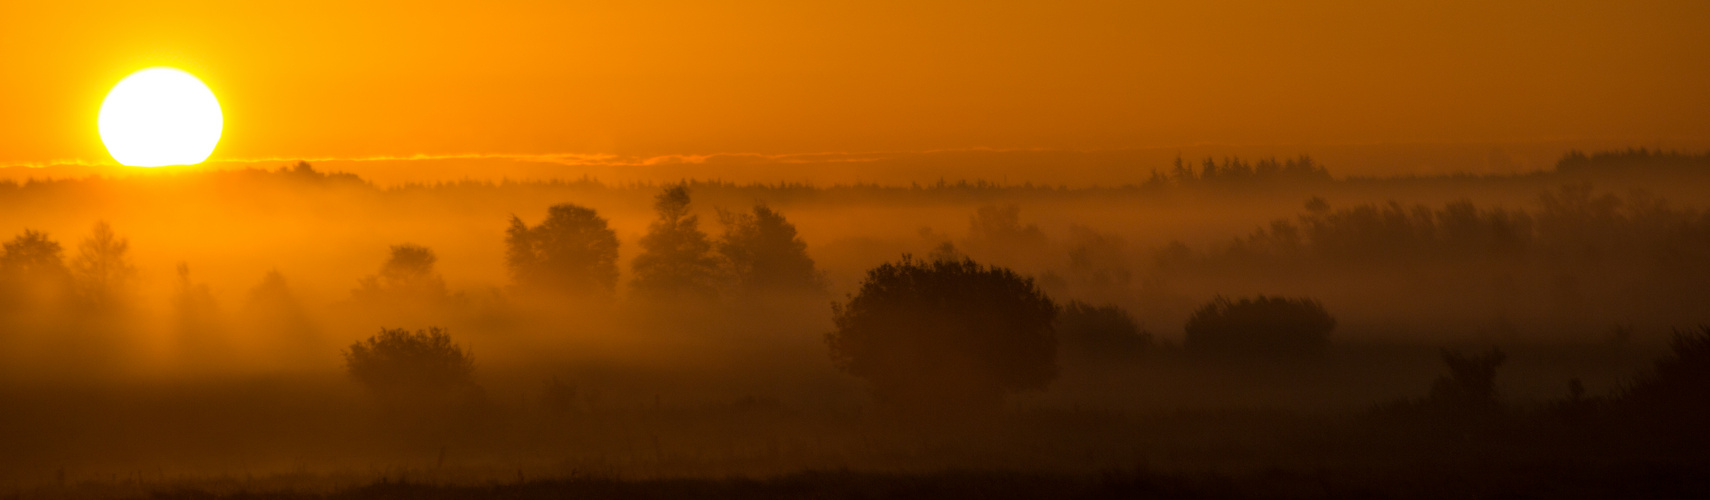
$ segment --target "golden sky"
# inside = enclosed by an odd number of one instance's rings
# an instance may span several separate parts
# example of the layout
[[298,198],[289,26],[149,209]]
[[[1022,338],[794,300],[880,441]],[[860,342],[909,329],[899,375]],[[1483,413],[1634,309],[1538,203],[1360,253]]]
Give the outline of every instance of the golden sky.
[[213,160],[484,154],[667,154],[916,151],[970,148],[1091,150],[1213,144],[1356,144],[1591,140],[1635,143],[1710,140],[1710,3],[1702,0],[1564,1],[1260,1],[1250,2],[1036,1],[624,1],[361,2],[352,0],[95,2],[2,0],[0,9],[0,165],[69,161],[110,162],[96,134],[95,114],[109,86],[139,68],[169,64],[200,76],[220,98],[226,114],[225,136]]

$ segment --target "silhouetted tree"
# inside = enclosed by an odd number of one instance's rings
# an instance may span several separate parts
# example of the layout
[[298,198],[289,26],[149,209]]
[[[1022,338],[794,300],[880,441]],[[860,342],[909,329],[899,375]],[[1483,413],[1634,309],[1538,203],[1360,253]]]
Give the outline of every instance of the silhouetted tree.
[[407,303],[422,304],[446,300],[449,296],[444,280],[433,268],[438,259],[432,250],[423,246],[411,244],[402,244],[390,246],[390,258],[382,265],[379,274],[361,278],[357,289],[353,291],[353,296],[359,301],[371,303]]
[[659,298],[699,297],[708,298],[716,296],[718,271],[718,261],[711,255],[712,246],[705,233],[698,229],[698,216],[689,213],[690,194],[686,185],[676,185],[666,189],[655,198],[655,207],[658,217],[640,243],[643,251],[633,261],[635,290],[644,295]]
[[4,254],[0,258],[0,270],[12,278],[23,279],[61,278],[70,275],[62,258],[63,251],[60,244],[50,239],[46,233],[26,230],[11,241],[4,244]]
[[971,260],[921,262],[906,256],[898,263],[886,263],[869,271],[858,292],[845,303],[833,303],[835,330],[826,337],[836,367],[868,382],[876,398],[894,408],[981,412],[995,409],[1007,394],[1025,390],[1041,390],[1056,377],[1056,340],[1052,323],[1058,311],[1052,301],[1037,289],[1033,281],[1004,268],[983,266]]
[[1331,177],[1327,170],[1306,154],[1280,162],[1274,158],[1261,159],[1254,163],[1249,163],[1237,157],[1225,157],[1221,164],[1208,156],[1201,163],[1200,171],[1196,179],[1192,169],[1187,167],[1179,156],[1174,166],[1174,178],[1180,184],[1195,182],[1206,185],[1257,185],[1261,183],[1284,181],[1293,182],[1316,182],[1329,181]]
[[1704,445],[1710,445],[1710,430],[1705,424],[1710,421],[1710,326],[1701,326],[1695,331],[1677,329],[1671,342],[1671,353],[1657,361],[1651,372],[1643,376],[1624,392],[1622,402],[1625,409],[1635,420],[1635,425],[1652,427],[1651,432],[1659,433],[1671,442],[1669,446],[1687,449],[1694,454],[1701,453]]
[[507,233],[507,264],[513,283],[521,289],[577,295],[610,295],[614,293],[618,277],[617,261],[619,244],[616,234],[594,210],[571,204],[558,204],[549,208],[546,220],[532,228],[513,215]]
[[380,333],[353,344],[342,352],[348,375],[371,393],[383,399],[400,400],[443,397],[451,394],[455,390],[473,384],[474,356],[462,347],[453,343],[447,331],[437,327],[412,333],[405,329],[382,329]]
[[1304,207],[1309,214],[1322,214],[1328,212],[1331,208],[1327,200],[1322,197],[1314,195],[1304,203]]
[[970,218],[970,239],[994,242],[1038,242],[1044,240],[1044,235],[1035,224],[1022,225],[1020,221],[1020,207],[1016,205],[988,205],[977,208],[975,215]]
[[72,271],[83,296],[97,306],[112,306],[127,289],[136,272],[135,268],[130,264],[127,253],[129,247],[128,240],[116,236],[108,223],[101,221],[96,223],[91,236],[79,245],[79,253],[72,263]]
[[544,382],[541,403],[543,408],[550,414],[558,416],[576,412],[579,408],[579,399],[578,388],[573,384],[568,384],[560,381],[558,377],[554,376]]
[[298,161],[290,167],[281,167],[276,173],[283,178],[295,182],[309,185],[326,186],[336,185],[359,186],[368,185],[366,181],[354,174],[343,172],[329,172],[317,171],[312,165],[305,161]]
[[1710,326],[1700,326],[1697,331],[1685,330],[1676,330],[1671,341],[1671,349],[1670,354],[1657,362],[1653,373],[1634,388],[1635,393],[1650,390],[1666,391],[1670,390],[1684,394],[1691,394],[1706,401],[1710,401],[1710,380]]
[[1079,301],[1071,301],[1058,312],[1055,326],[1061,352],[1065,358],[1096,363],[1115,363],[1134,360],[1153,344],[1152,334],[1141,329],[1139,325],[1127,311],[1115,305],[1095,306]]
[[1195,175],[1191,167],[1178,155],[1173,161],[1170,178],[1180,185],[1195,180]]
[[253,310],[275,310],[284,315],[295,316],[302,313],[300,304],[292,293],[288,284],[282,273],[275,269],[267,272],[260,283],[249,291],[247,307]]
[[220,317],[218,305],[206,284],[197,283],[192,280],[189,266],[185,261],[177,264],[173,301],[173,312],[176,325],[180,352],[196,365],[225,361],[220,355],[225,352],[224,336],[220,334]]
[[1243,298],[1235,302],[1220,296],[1196,310],[1185,324],[1184,347],[1191,351],[1218,355],[1295,357],[1319,353],[1327,347],[1330,333],[1336,325],[1335,319],[1316,300],[1261,296],[1253,299]]
[[1010,204],[1001,206],[991,205],[979,207],[971,218],[967,246],[970,253],[1008,265],[1031,260],[1044,250],[1048,240],[1036,224],[1021,224],[1019,205]]
[[970,258],[965,254],[957,249],[953,243],[948,241],[944,241],[933,248],[928,255],[928,261],[961,261]]
[[1086,297],[1111,298],[1119,296],[1132,283],[1132,274],[1127,267],[1126,244],[1119,236],[1103,233],[1084,226],[1070,225],[1071,245],[1069,252],[1068,270],[1079,296]]
[[64,263],[62,247],[45,233],[26,229],[22,234],[3,244],[4,255],[0,255],[0,283],[4,283],[5,289],[17,299],[36,301],[49,301],[61,299],[71,290],[71,273]]
[[290,353],[307,356],[306,350],[314,346],[315,329],[301,303],[292,292],[283,274],[276,270],[270,270],[259,284],[250,290],[242,316],[251,322],[250,328],[263,334],[270,343],[268,347]]
[[1296,158],[1287,160],[1280,170],[1280,174],[1290,179],[1312,181],[1328,181],[1332,179],[1326,167],[1316,163],[1309,155],[1302,154]]
[[798,237],[796,227],[779,214],[763,204],[753,206],[752,213],[737,213],[720,210],[719,217],[725,229],[717,248],[731,268],[738,286],[749,292],[768,291],[794,293],[818,293],[824,290],[823,279],[814,267],[814,261],[807,255],[806,244]]
[[1440,355],[1449,369],[1449,374],[1434,381],[1429,398],[1431,402],[1452,408],[1465,409],[1488,409],[1497,407],[1495,380],[1497,370],[1506,359],[1506,354],[1494,349],[1484,354],[1468,354],[1446,349]]

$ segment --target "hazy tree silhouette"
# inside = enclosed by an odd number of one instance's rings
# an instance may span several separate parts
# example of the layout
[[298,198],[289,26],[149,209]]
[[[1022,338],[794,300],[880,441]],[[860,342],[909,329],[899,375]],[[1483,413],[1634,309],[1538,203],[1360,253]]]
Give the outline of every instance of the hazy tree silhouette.
[[725,230],[716,248],[730,266],[739,287],[748,292],[768,291],[798,293],[808,292],[815,293],[824,291],[824,282],[806,251],[806,244],[798,237],[796,227],[779,214],[763,204],[753,206],[752,213],[737,213],[720,210],[719,216]]
[[614,292],[618,277],[617,260],[619,243],[616,234],[594,210],[571,204],[558,204],[549,208],[546,220],[531,228],[518,217],[512,216],[506,239],[507,249],[507,264],[513,283],[520,289],[579,295],[610,295]]
[[320,186],[337,185],[345,185],[355,187],[369,185],[366,181],[355,174],[344,172],[328,172],[318,171],[309,163],[305,161],[299,161],[289,167],[281,167],[277,172],[281,177],[297,183]]
[[577,385],[564,383],[555,375],[544,382],[541,400],[542,407],[551,415],[560,416],[576,412],[581,408]]
[[181,354],[198,364],[225,360],[220,355],[225,352],[225,336],[221,335],[219,307],[207,285],[192,281],[189,265],[180,261],[177,265],[173,301],[173,312]]
[[1072,301],[1061,308],[1056,319],[1056,329],[1060,350],[1066,359],[1096,363],[1117,363],[1134,360],[1152,345],[1152,333],[1143,330],[1127,311],[1114,305],[1095,306],[1079,301]]
[[1578,150],[1571,150],[1558,160],[1555,167],[1557,172],[1577,174],[1586,173],[1623,173],[1653,171],[1666,172],[1703,172],[1710,169],[1710,153],[1696,154],[1657,150],[1629,148],[1625,150],[1601,151],[1588,154]]
[[712,256],[712,246],[706,234],[698,228],[698,216],[689,213],[690,194],[686,185],[676,185],[666,189],[655,198],[655,207],[658,217],[640,243],[642,251],[633,261],[635,290],[640,294],[657,298],[714,297],[717,289],[718,261]]
[[260,283],[249,291],[247,306],[253,309],[277,309],[281,314],[294,316],[302,314],[301,306],[295,297],[282,273],[275,269],[267,272]]
[[953,243],[948,241],[944,241],[936,246],[928,253],[928,261],[961,261],[969,258],[966,254],[957,249]]
[[1000,405],[1004,396],[1018,391],[1042,389],[1056,377],[1056,340],[1052,324],[1058,309],[1029,279],[1004,268],[983,266],[971,260],[921,262],[904,255],[902,262],[884,264],[870,271],[858,291],[846,303],[833,303],[835,330],[826,337],[835,366],[867,382],[878,400],[893,408],[943,411],[990,411]]
[[1184,347],[1193,352],[1244,357],[1295,357],[1319,353],[1327,347],[1330,334],[1337,322],[1317,301],[1305,298],[1295,299],[1262,296],[1253,299],[1245,298],[1235,301],[1219,296],[1195,311],[1185,325]]
[[1120,296],[1133,280],[1126,263],[1126,243],[1119,236],[1103,233],[1084,226],[1070,225],[1071,245],[1069,252],[1068,274],[1077,290],[1079,296],[1109,299]]
[[1442,360],[1449,369],[1449,374],[1434,381],[1430,393],[1429,400],[1436,404],[1459,409],[1490,409],[1498,406],[1495,387],[1496,372],[1506,359],[1506,354],[1495,349],[1483,354],[1468,354],[1446,349],[1441,354]]
[[447,331],[437,327],[412,333],[405,329],[382,329],[380,333],[353,344],[342,352],[348,375],[372,394],[387,400],[414,400],[448,396],[455,390],[473,384],[473,354],[453,343]]
[[1031,224],[1023,225],[1020,221],[1020,207],[1016,205],[988,205],[977,208],[975,215],[970,218],[970,238],[981,241],[1000,242],[1038,242],[1044,240],[1044,235],[1036,225]]
[[990,205],[979,207],[971,218],[967,246],[972,254],[1006,263],[1026,261],[1043,250],[1049,240],[1035,224],[1021,224],[1019,205]]
[[1672,339],[1670,353],[1656,362],[1654,368],[1626,390],[1622,396],[1624,408],[1635,421],[1635,425],[1652,427],[1651,431],[1662,434],[1674,446],[1689,449],[1693,454],[1701,453],[1704,445],[1710,445],[1710,428],[1706,428],[1706,422],[1710,422],[1710,326],[1701,326],[1696,330],[1676,330]]
[[0,282],[4,282],[6,289],[15,295],[15,299],[32,300],[54,300],[71,291],[71,274],[64,262],[62,247],[45,233],[26,229],[22,234],[3,244],[4,253],[0,257]]
[[273,347],[282,349],[282,353],[297,351],[291,354],[308,355],[306,350],[314,346],[315,329],[301,303],[292,292],[283,274],[276,270],[270,270],[259,284],[250,290],[242,316],[251,322],[251,328],[269,337]]
[[406,303],[423,304],[448,299],[449,295],[443,279],[434,269],[437,259],[435,253],[427,247],[411,244],[401,244],[390,247],[390,256],[376,275],[361,278],[357,289],[353,291],[353,297],[359,301],[373,303]]
[[1650,391],[1678,393],[1684,395],[1688,394],[1710,403],[1710,368],[1710,326],[1701,326],[1696,330],[1676,330],[1671,341],[1669,355],[1658,361],[1652,373],[1633,388],[1635,395]]
[[1522,256],[1533,240],[1533,218],[1525,212],[1494,208],[1481,209],[1465,200],[1451,202],[1436,210],[1424,205],[1406,206],[1394,201],[1382,205],[1368,204],[1332,210],[1322,198],[1315,197],[1307,201],[1306,212],[1294,220],[1280,219],[1229,245],[1228,257],[1273,260],[1280,257],[1314,257],[1328,263],[1339,263],[1432,259],[1449,260],[1512,259]]
[[1153,177],[1147,184],[1152,185],[1162,184],[1165,180],[1172,181],[1178,185],[1233,186],[1255,186],[1263,184],[1281,182],[1324,182],[1332,179],[1327,169],[1305,154],[1280,161],[1273,157],[1259,160],[1255,163],[1249,163],[1237,157],[1225,157],[1221,163],[1208,156],[1201,161],[1197,174],[1189,162],[1178,156],[1175,160],[1168,176],[1154,172]]
[[101,221],[96,223],[91,236],[79,245],[79,254],[73,259],[71,269],[84,297],[98,306],[111,306],[128,287],[137,272],[128,259],[129,241],[124,238],[117,237],[107,222]]

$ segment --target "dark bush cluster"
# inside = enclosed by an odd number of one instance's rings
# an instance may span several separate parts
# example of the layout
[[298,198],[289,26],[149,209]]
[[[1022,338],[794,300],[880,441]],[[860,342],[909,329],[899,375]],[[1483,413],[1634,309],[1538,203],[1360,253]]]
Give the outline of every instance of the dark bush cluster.
[[439,327],[413,332],[403,329],[384,329],[378,334],[353,344],[343,352],[348,374],[370,392],[385,398],[416,398],[441,396],[473,384],[474,361],[472,353],[453,343],[448,332]]
[[1638,380],[1623,395],[1629,409],[1654,425],[1682,435],[1693,436],[1710,445],[1710,431],[1704,430],[1704,422],[1710,419],[1710,326],[1701,326],[1697,330],[1677,331],[1672,341],[1670,354],[1658,361],[1652,371]]
[[1444,350],[1440,357],[1449,370],[1449,374],[1434,381],[1429,394],[1429,401],[1442,407],[1469,410],[1493,409],[1499,406],[1497,398],[1495,381],[1497,369],[1505,362],[1506,356],[1503,352],[1494,349],[1484,354],[1468,354],[1452,350]]
[[1232,300],[1220,296],[1195,311],[1185,325],[1184,347],[1191,352],[1213,355],[1252,358],[1282,358],[1311,356],[1322,353],[1329,344],[1329,335],[1336,325],[1336,320],[1315,300],[1305,298],[1261,297]]
[[1061,351],[1065,358],[1088,363],[1113,364],[1134,361],[1153,344],[1152,334],[1142,329],[1137,321],[1125,310],[1113,305],[1095,306],[1079,301],[1072,301],[1061,308],[1057,318],[1056,329]]
[[618,276],[617,260],[619,243],[616,234],[594,210],[571,204],[558,204],[549,208],[547,219],[532,228],[516,215],[512,217],[507,233],[507,266],[517,287],[530,291],[541,291],[577,295],[609,295],[615,292]]
[[1057,314],[1057,306],[1028,279],[1004,268],[980,265],[971,260],[919,262],[906,256],[901,262],[887,263],[869,271],[858,292],[845,303],[834,304],[835,330],[826,336],[836,367],[868,382],[877,398],[900,407],[988,409],[1000,404],[1004,395],[1025,390],[1041,390],[1057,376],[1056,339],[1052,323]]

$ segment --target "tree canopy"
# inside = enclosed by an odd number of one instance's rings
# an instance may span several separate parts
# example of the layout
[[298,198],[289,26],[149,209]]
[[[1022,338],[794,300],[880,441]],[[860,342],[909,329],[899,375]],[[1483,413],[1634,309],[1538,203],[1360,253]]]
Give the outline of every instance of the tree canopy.
[[777,212],[762,204],[756,204],[750,213],[719,211],[725,231],[716,248],[730,267],[738,286],[746,292],[776,291],[781,292],[820,292],[824,290],[824,283],[806,249],[807,245],[798,237],[796,227]]
[[443,300],[450,296],[443,279],[434,269],[438,257],[431,249],[423,246],[407,243],[390,246],[390,255],[377,274],[362,278],[353,294],[359,301],[386,303],[422,303]]
[[1221,355],[1291,357],[1315,354],[1327,347],[1330,333],[1337,323],[1318,301],[1306,298],[1295,299],[1262,296],[1233,300],[1220,296],[1196,310],[1185,324],[1184,347],[1192,351]]
[[946,408],[990,408],[1000,404],[1005,395],[1019,391],[1044,389],[1057,375],[1056,340],[1052,324],[1057,312],[1056,305],[1035,286],[1034,281],[1001,267],[979,265],[972,260],[923,262],[905,256],[901,262],[884,264],[869,271],[858,292],[845,303],[834,304],[835,330],[826,337],[836,367],[868,382],[877,398],[892,406]]
[[80,291],[91,301],[99,305],[109,305],[118,300],[137,273],[128,258],[129,240],[117,236],[108,223],[101,221],[94,226],[91,236],[79,245],[79,253],[73,261],[71,269],[79,285]]
[[618,277],[617,260],[619,243],[615,232],[608,227],[608,222],[591,209],[568,203],[550,206],[546,220],[531,228],[520,218],[513,215],[506,236],[507,253],[506,262],[513,282],[517,287],[527,290],[583,295],[610,295],[614,293]]
[[1483,354],[1469,354],[1446,349],[1441,352],[1441,359],[1449,369],[1449,374],[1434,381],[1430,392],[1429,401],[1455,409],[1490,409],[1498,406],[1495,380],[1498,369],[1506,359],[1506,354],[1495,348]]
[[474,366],[472,353],[453,343],[447,330],[435,327],[412,333],[405,329],[382,329],[380,333],[353,344],[343,352],[347,373],[367,390],[384,397],[414,397],[444,394],[458,387],[472,383]]
[[63,249],[59,243],[49,238],[46,233],[26,229],[23,233],[3,245],[4,253],[0,255],[0,272],[4,272],[7,277],[13,279],[26,280],[50,278],[57,279],[69,276],[69,270],[63,261]]
[[64,264],[62,247],[45,233],[26,229],[22,234],[3,244],[3,251],[0,255],[0,291],[14,300],[38,301],[43,300],[52,301],[65,297],[71,292],[72,280],[70,269]]
[[717,296],[717,280],[719,273],[719,262],[712,254],[712,244],[698,226],[698,216],[689,213],[690,194],[686,185],[675,185],[667,188],[655,198],[655,209],[658,216],[640,242],[643,251],[633,260],[635,290],[644,295],[659,298],[671,297],[676,298],[690,297],[711,298]]
[[1142,329],[1138,323],[1126,310],[1114,305],[1095,306],[1079,301],[1071,301],[1061,309],[1056,320],[1056,330],[1059,338],[1060,349],[1066,357],[1086,362],[1099,363],[1116,363],[1134,360],[1153,343],[1152,334]]
[[1049,239],[1036,224],[1023,224],[1020,215],[1021,207],[1015,204],[980,206],[970,220],[966,246],[969,253],[988,261],[1009,265],[1037,261],[1047,250]]

